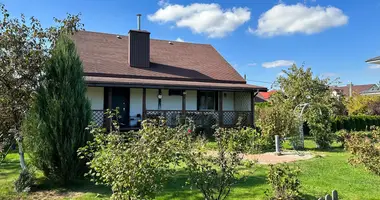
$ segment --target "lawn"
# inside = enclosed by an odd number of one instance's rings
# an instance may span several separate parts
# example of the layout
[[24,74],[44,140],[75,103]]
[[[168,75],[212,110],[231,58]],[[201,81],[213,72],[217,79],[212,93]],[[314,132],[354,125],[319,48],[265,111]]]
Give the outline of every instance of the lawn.
[[[305,144],[313,153],[323,156],[317,156],[311,160],[299,161],[292,164],[298,166],[302,171],[300,178],[302,187],[301,190],[305,199],[316,199],[330,192],[334,189],[338,191],[341,199],[352,200],[372,200],[379,199],[380,195],[379,184],[380,186],[380,177],[372,174],[361,167],[353,167],[346,162],[350,155],[342,149],[336,147],[328,152],[322,152],[312,149],[315,144],[308,140]],[[95,185],[87,181],[79,181],[66,189],[51,187],[39,174],[39,182],[38,191],[26,196],[26,193],[19,196],[13,191],[13,182],[17,177],[19,169],[17,154],[13,153],[8,155],[4,163],[0,167],[0,199],[13,199],[19,197],[36,198],[40,199],[47,196],[57,196],[66,199],[107,199],[110,194],[110,190],[105,187]],[[254,171],[249,173],[245,169],[241,169],[242,174],[247,173],[248,177],[235,186],[232,191],[229,199],[255,199],[260,200],[266,197],[264,193],[269,188],[266,182],[266,174],[268,167],[264,165],[259,165],[254,167]],[[203,196],[196,190],[190,190],[188,186],[184,186],[186,179],[185,175],[180,172],[171,180],[157,199],[163,200],[170,199],[186,199],[201,200]]]

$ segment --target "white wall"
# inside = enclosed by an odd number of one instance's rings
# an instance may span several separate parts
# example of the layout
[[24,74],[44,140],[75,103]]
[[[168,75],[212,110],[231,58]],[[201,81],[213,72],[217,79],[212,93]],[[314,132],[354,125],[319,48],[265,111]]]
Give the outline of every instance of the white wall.
[[234,109],[234,92],[222,92],[224,93],[223,96],[223,111],[233,111]]
[[104,88],[102,87],[88,87],[87,90],[87,96],[91,103],[91,109],[94,110],[103,110],[104,108]]
[[170,91],[167,89],[163,89],[162,92],[161,109],[162,110],[182,110],[182,96],[178,95],[173,96],[169,96],[168,92]]
[[143,89],[141,88],[131,88],[130,91],[130,116],[135,116],[138,114],[142,115],[142,99]]
[[195,90],[187,90],[186,93],[186,110],[197,110],[197,91]]

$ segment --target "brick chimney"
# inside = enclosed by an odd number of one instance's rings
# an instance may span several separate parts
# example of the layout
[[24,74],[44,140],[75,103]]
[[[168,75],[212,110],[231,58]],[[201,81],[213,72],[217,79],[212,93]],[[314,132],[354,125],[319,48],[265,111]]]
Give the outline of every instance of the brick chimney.
[[128,62],[131,67],[140,67],[145,68],[149,67],[150,63],[150,32],[142,30],[141,29],[141,14],[137,14],[137,21],[138,29],[136,30],[131,30],[129,31],[128,44]]

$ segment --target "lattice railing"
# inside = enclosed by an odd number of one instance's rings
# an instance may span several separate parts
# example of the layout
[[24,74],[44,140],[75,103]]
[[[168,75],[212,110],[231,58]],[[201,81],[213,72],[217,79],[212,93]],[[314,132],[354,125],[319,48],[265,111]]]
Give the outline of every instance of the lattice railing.
[[238,122],[239,118],[241,118],[241,125],[245,126],[249,126],[251,123],[252,112],[248,111],[222,111],[222,123],[219,123],[220,118],[219,117],[220,111],[185,111],[185,118],[181,110],[147,110],[145,115],[147,119],[157,119],[160,117],[166,118],[166,124],[169,126],[175,126],[181,123],[181,120],[185,119],[192,119],[196,125],[199,125],[211,127],[214,125],[231,126],[235,126]]
[[92,110],[92,121],[93,121],[99,126],[103,126],[103,125],[105,121],[105,117],[104,113],[105,114],[104,110]]
[[239,118],[242,126],[247,126],[251,125],[251,123],[252,113],[249,111],[223,111],[223,125],[226,126],[235,126],[239,122]]
[[175,126],[179,124],[180,116],[181,118],[182,111],[174,110],[147,110],[145,115],[146,119],[158,119],[159,117],[163,117],[166,121],[166,125],[171,126]]

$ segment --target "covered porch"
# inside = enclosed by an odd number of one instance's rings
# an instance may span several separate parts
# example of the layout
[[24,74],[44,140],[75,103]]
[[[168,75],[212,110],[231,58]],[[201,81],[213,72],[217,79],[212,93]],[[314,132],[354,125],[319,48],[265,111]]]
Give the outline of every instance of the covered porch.
[[235,126],[240,118],[241,125],[250,126],[254,126],[254,98],[260,90],[239,90],[241,91],[222,89],[177,89],[164,88],[110,87],[105,86],[101,87],[88,86],[88,97],[91,101],[93,112],[93,120],[99,125],[105,126],[108,124],[104,115],[105,110],[119,108],[120,114],[119,122],[122,130],[131,130],[140,128],[140,122],[145,119],[152,119],[161,117],[165,118],[168,126],[175,126],[187,119],[192,119],[196,125],[203,125],[207,126],[218,125],[222,127],[228,127]]

